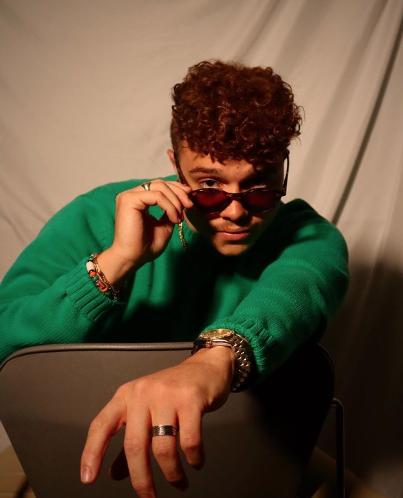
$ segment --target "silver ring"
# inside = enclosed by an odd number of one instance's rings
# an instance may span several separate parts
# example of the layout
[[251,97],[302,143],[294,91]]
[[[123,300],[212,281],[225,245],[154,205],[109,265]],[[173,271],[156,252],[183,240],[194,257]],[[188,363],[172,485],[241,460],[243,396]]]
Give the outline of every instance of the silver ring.
[[152,426],[152,430],[151,433],[152,437],[155,436],[176,436],[179,431],[179,427],[178,426],[166,425],[154,425],[156,426]]
[[152,182],[150,181],[151,182],[146,182],[142,184],[141,185],[145,191],[149,191],[150,190],[150,186]]

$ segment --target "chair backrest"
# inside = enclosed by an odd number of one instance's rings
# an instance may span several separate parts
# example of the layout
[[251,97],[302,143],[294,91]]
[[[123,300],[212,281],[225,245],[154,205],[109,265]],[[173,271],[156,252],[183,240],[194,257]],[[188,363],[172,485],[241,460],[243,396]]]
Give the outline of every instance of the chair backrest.
[[[90,422],[111,397],[119,385],[130,380],[178,363],[189,355],[190,343],[165,344],[62,345],[27,348],[9,357],[0,368],[0,418],[19,458],[37,498],[84,498],[131,497],[135,496],[128,479],[120,482],[112,481],[107,474],[107,470],[122,447],[123,433],[116,435],[107,451],[100,477],[93,485],[85,486],[80,483],[79,474],[80,457]],[[205,444],[206,464],[202,471],[195,471],[185,464],[190,486],[183,496],[208,498],[247,496],[270,498],[289,498],[295,495],[302,472],[308,461],[332,400],[334,383],[333,367],[326,353],[316,344],[299,350],[265,382],[246,392],[230,395],[228,402],[220,410],[204,415],[203,436]],[[177,492],[164,481],[162,474],[153,462],[157,491],[162,498],[178,497]]]

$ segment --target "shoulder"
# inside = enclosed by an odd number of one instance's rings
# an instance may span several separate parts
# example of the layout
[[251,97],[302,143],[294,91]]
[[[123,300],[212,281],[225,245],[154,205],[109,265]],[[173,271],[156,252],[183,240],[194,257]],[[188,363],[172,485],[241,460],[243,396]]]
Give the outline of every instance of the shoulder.
[[296,199],[281,205],[276,217],[261,238],[259,246],[265,250],[270,249],[270,252],[277,255],[287,253],[291,251],[297,255],[304,253],[304,257],[316,257],[319,253],[330,257],[331,252],[335,253],[345,261],[348,257],[348,252],[346,243],[344,237],[336,226],[318,213],[315,209],[302,199]]
[[[71,217],[85,217],[97,215],[97,217],[105,216],[108,218],[112,217],[114,220],[115,212],[115,200],[117,195],[125,191],[129,190],[138,186],[145,182],[151,181],[154,179],[145,178],[143,179],[133,179],[101,185],[89,191],[78,196],[60,210],[52,219],[55,221],[66,216]],[[162,178],[165,180],[176,180],[176,176],[174,175]]]
[[300,231],[306,233],[319,231],[323,231],[327,233],[333,233],[342,238],[341,234],[337,227],[320,214],[310,205],[305,201],[301,199],[296,199],[282,205],[272,225],[273,230],[284,233],[290,233]]
[[[77,199],[89,199],[106,200],[115,199],[117,195],[123,192],[134,188],[144,183],[153,181],[153,178],[144,178],[142,179],[133,179],[117,182],[106,184],[95,188],[84,194],[80,195]],[[170,175],[162,178],[163,180],[168,181],[177,181],[177,175]]]
[[282,204],[279,211],[278,215],[276,219],[279,220],[286,218],[291,219],[298,219],[302,220],[304,219],[311,220],[322,221],[326,223],[331,223],[318,213],[310,204],[305,201],[301,199],[295,199],[287,203]]
[[[156,178],[144,178],[142,179],[131,179],[123,181],[106,184],[93,189],[79,197],[88,196],[86,197],[103,198],[107,197],[110,198],[115,198],[118,194],[136,187],[146,182],[151,182]],[[168,176],[162,177],[163,180],[168,181],[177,181],[177,175],[170,175]]]

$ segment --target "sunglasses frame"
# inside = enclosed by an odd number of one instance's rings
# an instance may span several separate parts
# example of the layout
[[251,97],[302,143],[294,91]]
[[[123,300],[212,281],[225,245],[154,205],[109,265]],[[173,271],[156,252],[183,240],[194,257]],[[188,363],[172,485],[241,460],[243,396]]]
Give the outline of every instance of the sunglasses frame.
[[[229,206],[233,200],[238,200],[248,212],[259,213],[267,212],[275,208],[275,206],[262,210],[258,210],[256,211],[245,206],[242,199],[247,195],[256,191],[269,191],[275,193],[280,201],[281,197],[286,195],[289,171],[289,153],[287,150],[286,162],[287,160],[286,168],[286,172],[281,190],[268,188],[253,188],[244,192],[236,193],[230,193],[224,190],[209,188],[203,188],[194,190],[189,194],[192,198],[192,194],[201,193],[207,190],[218,190],[226,195],[229,202],[222,208],[217,211],[204,211],[196,206],[194,207],[204,214],[211,215],[219,214],[221,212]],[[184,177],[184,176],[180,166],[178,155],[174,151],[174,157],[177,168],[179,180],[185,185],[190,186]]]

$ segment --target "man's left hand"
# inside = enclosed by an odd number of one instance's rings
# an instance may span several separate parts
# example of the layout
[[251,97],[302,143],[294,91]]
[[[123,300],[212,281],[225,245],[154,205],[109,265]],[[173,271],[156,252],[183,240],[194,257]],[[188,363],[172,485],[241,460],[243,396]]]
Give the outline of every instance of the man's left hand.
[[126,425],[124,444],[124,451],[114,463],[110,471],[111,477],[122,478],[128,473],[121,470],[126,464],[134,488],[140,497],[156,498],[156,492],[153,481],[149,453],[149,447],[151,442],[152,451],[167,481],[179,489],[185,490],[188,485],[186,476],[179,456],[176,436],[151,436],[151,427],[157,425],[180,426],[180,446],[189,464],[196,469],[202,468],[204,457],[201,429],[202,416],[207,412],[216,410],[227,401],[234,372],[234,354],[232,348],[216,347],[211,349],[202,349],[179,365],[154,373],[127,383],[118,388],[114,396],[91,423],[81,461],[81,477],[83,483],[91,483],[96,480],[110,438]]

